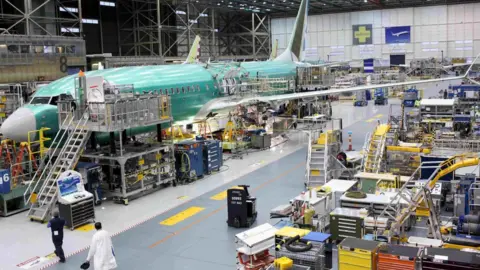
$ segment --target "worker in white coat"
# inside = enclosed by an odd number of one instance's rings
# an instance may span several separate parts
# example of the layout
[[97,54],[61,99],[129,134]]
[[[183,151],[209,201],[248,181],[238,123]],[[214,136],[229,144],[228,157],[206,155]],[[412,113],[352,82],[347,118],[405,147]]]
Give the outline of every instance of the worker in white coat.
[[90,247],[90,249],[87,258],[87,262],[91,262],[93,257],[94,270],[106,270],[115,269],[117,266],[113,248],[112,242],[108,232],[102,229],[102,223],[98,222],[94,224],[97,231],[94,235]]

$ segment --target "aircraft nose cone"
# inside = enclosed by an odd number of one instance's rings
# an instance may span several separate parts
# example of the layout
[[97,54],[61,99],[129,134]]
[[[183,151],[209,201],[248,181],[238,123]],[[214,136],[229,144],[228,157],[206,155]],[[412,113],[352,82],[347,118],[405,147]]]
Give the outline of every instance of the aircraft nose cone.
[[0,133],[3,134],[3,137],[19,142],[28,141],[28,132],[31,131],[36,130],[36,121],[34,113],[30,109],[24,108],[19,108],[11,115],[4,121],[0,128]]

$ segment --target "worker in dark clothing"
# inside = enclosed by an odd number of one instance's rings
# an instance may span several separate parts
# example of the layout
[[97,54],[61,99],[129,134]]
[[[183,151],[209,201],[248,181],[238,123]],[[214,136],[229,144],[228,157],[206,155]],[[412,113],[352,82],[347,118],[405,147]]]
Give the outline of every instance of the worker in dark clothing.
[[62,248],[63,242],[63,229],[65,225],[65,220],[59,217],[59,213],[58,212],[54,212],[54,216],[49,222],[47,226],[47,227],[51,229],[52,235],[52,240],[55,247],[55,251],[54,253],[60,258],[60,262],[64,263],[65,259],[64,252]]

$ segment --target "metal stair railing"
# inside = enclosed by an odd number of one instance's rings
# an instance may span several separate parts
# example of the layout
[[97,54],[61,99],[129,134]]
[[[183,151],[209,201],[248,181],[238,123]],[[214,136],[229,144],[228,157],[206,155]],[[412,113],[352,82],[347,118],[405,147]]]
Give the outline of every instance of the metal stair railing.
[[370,144],[371,134],[369,131],[368,133],[366,133],[363,147],[362,148],[363,152],[363,156],[361,166],[361,167],[364,172],[365,168],[366,160],[368,156],[369,148]]
[[381,146],[377,147],[374,165],[374,172],[377,173],[379,172],[381,168],[381,163],[383,158],[384,150],[385,152],[386,134],[388,133],[385,133],[381,138],[380,145]]
[[[57,196],[56,181],[62,172],[63,169],[67,170],[72,168],[75,164],[75,160],[83,147],[85,142],[88,138],[87,133],[84,133],[85,129],[85,125],[88,121],[88,110],[85,110],[85,112],[72,130],[72,121],[64,133],[70,132],[68,137],[53,165],[44,180],[43,184],[38,193],[37,198],[41,199],[44,196],[43,200],[39,200],[34,204],[31,207],[28,215],[33,219],[35,215],[34,215],[37,211],[41,210],[43,213],[38,220],[44,220],[46,215],[51,211],[52,202],[56,202]],[[67,166],[59,166],[59,163],[65,162],[63,157],[66,153],[74,156],[73,160],[69,163],[67,161]],[[68,153],[67,148],[68,148],[73,146],[78,149],[72,153]],[[81,145],[76,145],[74,144],[80,140]],[[52,195],[51,191],[53,187],[55,189]],[[54,170],[59,167],[60,171]],[[84,138],[79,139],[80,135]],[[41,208],[46,205],[45,209]]]
[[328,181],[328,162],[329,156],[328,152],[329,146],[328,142],[329,140],[328,131],[325,136],[324,155],[324,160],[323,164],[324,170],[324,183],[322,184],[326,184]]
[[[430,161],[421,163],[421,164],[404,184],[393,198],[392,197],[388,205],[384,209],[379,216],[382,217],[387,217],[393,219],[394,221],[391,226],[389,233],[390,238],[395,232],[398,231],[405,221],[418,207],[422,207],[420,204],[426,199],[421,195],[425,195],[424,188],[430,193],[433,188],[432,181],[443,168],[447,168],[455,164],[455,161],[458,156],[454,156],[444,161]],[[407,189],[414,180],[415,177],[422,168],[435,168],[435,170],[427,180],[423,189],[418,190],[414,195],[410,190]],[[410,205],[402,211],[399,211],[398,206],[401,199],[403,199]],[[400,213],[396,216],[392,215],[389,210],[393,210],[394,213]],[[431,164],[438,164],[433,166],[427,166]]]
[[308,141],[307,159],[306,170],[306,185],[307,187],[310,180],[310,166],[311,160],[312,142],[312,134],[310,130],[308,133],[307,131]]
[[[27,204],[31,201],[33,195],[37,189],[40,182],[45,173],[49,171],[47,168],[51,165],[53,155],[57,152],[59,147],[60,143],[68,133],[66,132],[59,131],[54,138],[51,145],[56,147],[50,147],[48,151],[44,154],[44,158],[41,161],[38,168],[27,187],[26,191],[24,193],[24,203]],[[73,117],[69,117],[64,119],[63,123],[59,126],[64,126],[68,122],[67,126],[72,125],[74,119]],[[33,188],[30,186],[34,185]]]

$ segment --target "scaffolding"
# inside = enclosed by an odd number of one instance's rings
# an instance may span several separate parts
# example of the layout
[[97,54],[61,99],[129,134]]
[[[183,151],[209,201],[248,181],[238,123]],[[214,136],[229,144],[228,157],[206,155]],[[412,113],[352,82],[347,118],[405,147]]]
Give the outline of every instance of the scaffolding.
[[223,12],[211,3],[204,1],[181,1],[153,0],[148,1],[140,0],[118,0],[117,6],[119,46],[120,56],[158,56],[162,58],[186,56],[196,35],[200,36],[202,40],[202,49],[203,57],[219,60],[223,56],[228,55],[230,60],[247,59],[251,60],[262,59],[267,59],[270,53],[270,33],[269,29],[270,19],[267,14],[244,12]]
[[321,66],[307,66],[305,67],[297,67],[298,88],[304,90],[322,90],[327,89],[335,84],[335,75],[329,72],[329,67]]

